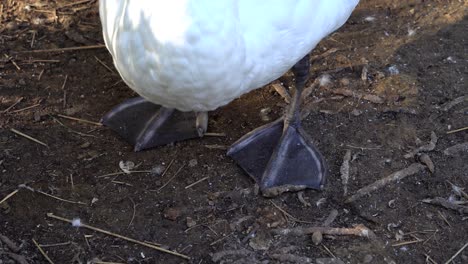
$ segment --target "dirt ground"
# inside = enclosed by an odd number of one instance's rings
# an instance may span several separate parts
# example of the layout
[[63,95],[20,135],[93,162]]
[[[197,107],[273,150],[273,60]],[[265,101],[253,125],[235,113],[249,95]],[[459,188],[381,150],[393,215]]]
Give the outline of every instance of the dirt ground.
[[[79,228],[46,214],[69,219],[147,243],[160,243],[161,247],[189,256],[191,263],[444,263],[468,263],[468,249],[456,254],[468,241],[468,197],[458,188],[468,188],[468,130],[457,130],[468,126],[468,30],[467,2],[462,0],[415,1],[363,0],[346,25],[322,42],[313,52],[312,85],[317,86],[304,104],[310,113],[304,120],[304,126],[328,161],[330,174],[325,190],[284,194],[271,200],[258,195],[253,182],[226,154],[226,148],[244,134],[281,116],[286,104],[270,85],[246,95],[228,105],[210,113],[209,132],[221,134],[136,153],[112,131],[97,124],[73,121],[63,115],[98,122],[103,114],[121,101],[134,95],[117,74],[109,54],[102,44],[96,1],[24,1],[2,0],[0,6],[0,200],[7,198],[0,208],[0,263],[49,263],[34,244],[35,240],[54,263],[184,263],[185,259],[83,227]],[[338,228],[367,227],[374,236],[364,237],[330,234],[335,229],[325,228],[324,233],[288,235],[279,232],[285,228],[324,226],[324,221],[336,212],[337,216],[329,226]],[[410,166],[417,169],[414,173],[350,202],[345,201],[364,186]],[[120,162],[135,166],[130,173],[122,173]],[[429,203],[424,199],[441,200],[444,206]],[[41,142],[35,142],[14,131],[19,131]],[[349,175],[348,184],[343,184],[342,176]],[[350,154],[348,163],[343,161],[348,149]],[[282,80],[286,84],[290,79],[287,74]],[[434,166],[433,174],[429,169],[431,160]],[[459,149],[446,149],[457,144]]]

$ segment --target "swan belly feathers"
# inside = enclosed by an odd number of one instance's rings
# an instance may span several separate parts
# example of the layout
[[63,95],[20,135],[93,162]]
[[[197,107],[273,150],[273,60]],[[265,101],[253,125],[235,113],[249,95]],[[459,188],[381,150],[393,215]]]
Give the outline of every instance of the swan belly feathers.
[[117,69],[126,83],[141,96],[154,103],[183,111],[209,111],[226,104],[245,93],[268,83],[278,78],[315,47],[320,40],[341,26],[347,19],[359,0],[326,0],[320,1],[300,0],[282,1],[260,0],[175,0],[171,1],[155,0],[100,0],[100,12],[105,42],[113,58]]

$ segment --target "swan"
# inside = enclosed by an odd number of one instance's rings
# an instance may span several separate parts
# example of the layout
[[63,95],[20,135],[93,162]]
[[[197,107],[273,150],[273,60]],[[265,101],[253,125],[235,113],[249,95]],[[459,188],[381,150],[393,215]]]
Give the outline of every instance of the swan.
[[324,159],[301,126],[300,111],[300,96],[309,75],[309,54],[319,41],[343,25],[360,0],[171,0],[100,0],[100,15],[105,43],[124,82],[140,96],[125,101],[105,114],[101,121],[133,145],[136,151],[202,136],[207,131],[208,112],[224,105],[252,90],[262,87],[278,78],[291,69],[295,75],[295,93],[284,117],[258,128],[242,137],[230,147],[227,154],[250,176],[258,183],[264,196],[275,196],[287,191],[295,191],[307,188],[322,189],[326,180],[327,167]]

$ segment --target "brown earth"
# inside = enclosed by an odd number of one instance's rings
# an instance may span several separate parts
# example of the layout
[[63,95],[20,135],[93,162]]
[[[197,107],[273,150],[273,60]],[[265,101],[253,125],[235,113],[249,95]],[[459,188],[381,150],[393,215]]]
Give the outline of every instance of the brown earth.
[[[313,79],[328,73],[331,82],[320,86],[308,97],[306,105],[310,112],[304,125],[329,163],[330,176],[325,191],[304,191],[303,197],[310,207],[299,201],[297,193],[288,193],[273,199],[266,199],[256,193],[253,182],[225,154],[225,148],[245,133],[280,116],[286,104],[270,86],[253,92],[210,114],[209,131],[226,135],[187,141],[138,153],[105,127],[68,120],[58,115],[65,115],[95,121],[116,104],[134,95],[120,79],[113,66],[109,53],[103,48],[63,51],[53,49],[103,44],[95,1],[21,1],[5,0],[0,3],[0,137],[0,200],[15,190],[20,190],[0,205],[0,234],[9,238],[19,247],[16,251],[0,238],[0,263],[19,263],[21,257],[29,263],[47,263],[31,239],[37,240],[54,263],[184,263],[183,259],[117,238],[47,217],[47,213],[71,219],[79,218],[83,223],[142,241],[161,243],[164,247],[192,257],[190,263],[287,263],[294,260],[298,263],[335,256],[347,263],[444,263],[468,242],[468,214],[423,202],[422,199],[440,197],[463,201],[453,190],[451,183],[462,188],[468,186],[468,154],[466,149],[451,156],[444,155],[445,148],[468,141],[468,130],[447,134],[449,130],[466,127],[468,123],[468,42],[467,1],[403,1],[373,0],[363,1],[345,26],[322,42],[314,51]],[[345,203],[340,171],[346,151],[351,150],[349,194],[383,177],[425,159],[421,154],[406,159],[404,155],[429,142],[432,131],[439,137],[435,149],[426,152],[436,167],[434,174],[425,169],[350,203]],[[351,227],[361,223],[376,233],[374,239],[345,236],[324,236],[322,243],[316,246],[309,235],[289,236],[273,234],[275,228],[320,226],[334,208],[339,212],[331,227]],[[119,161],[132,161],[142,173],[120,174]],[[455,257],[452,263],[468,263],[468,249]],[[45,147],[10,130],[15,129],[43,142]],[[466,96],[459,104],[449,104],[461,96]],[[210,177],[189,188],[187,186],[206,177]]]

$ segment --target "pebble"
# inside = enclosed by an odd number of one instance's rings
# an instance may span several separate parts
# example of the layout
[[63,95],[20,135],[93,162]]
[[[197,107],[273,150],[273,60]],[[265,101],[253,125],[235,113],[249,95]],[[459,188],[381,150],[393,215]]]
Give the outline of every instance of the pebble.
[[197,159],[192,159],[190,160],[188,165],[190,166],[188,167],[194,167],[198,165],[198,163]]
[[169,220],[173,221],[177,220],[178,216],[179,218],[181,214],[181,210],[177,208],[169,207],[170,208],[166,208],[163,215],[165,216],[163,217]]
[[363,259],[363,263],[371,263],[373,260],[373,256],[369,254],[367,254]]

